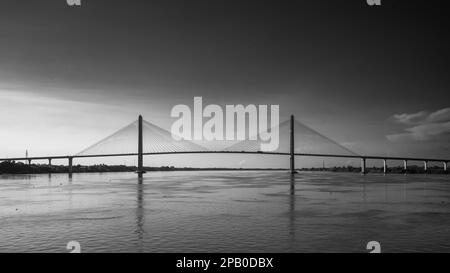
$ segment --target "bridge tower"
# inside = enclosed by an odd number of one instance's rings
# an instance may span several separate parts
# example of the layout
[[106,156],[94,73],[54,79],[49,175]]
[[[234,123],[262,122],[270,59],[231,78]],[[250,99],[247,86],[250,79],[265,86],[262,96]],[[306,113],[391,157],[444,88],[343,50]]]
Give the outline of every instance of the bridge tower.
[[291,115],[290,122],[290,172],[291,174],[295,174],[296,173],[295,168],[295,153],[294,144],[295,146],[294,139],[294,117],[295,116]]
[[143,173],[145,173],[144,169],[143,168],[143,120],[142,115],[139,115],[138,124],[138,170],[137,168],[138,177],[141,178],[143,177]]

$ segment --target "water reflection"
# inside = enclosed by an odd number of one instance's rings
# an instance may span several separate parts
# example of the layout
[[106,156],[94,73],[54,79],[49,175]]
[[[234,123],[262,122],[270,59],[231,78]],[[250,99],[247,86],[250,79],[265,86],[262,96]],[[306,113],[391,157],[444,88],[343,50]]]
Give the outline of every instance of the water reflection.
[[74,206],[73,205],[73,195],[74,197],[73,190],[73,181],[71,177],[68,180],[68,195],[69,209],[72,210]]
[[385,203],[388,203],[388,183],[384,183],[384,191],[385,199]]
[[406,202],[407,200],[407,182],[405,179],[402,184],[402,201]]
[[137,196],[136,217],[136,224],[137,244],[138,248],[137,251],[142,253],[144,250],[143,242],[144,230],[144,224],[145,220],[144,215],[144,185],[142,180],[144,180],[142,178],[138,178],[137,189]]
[[366,203],[367,199],[367,189],[366,182],[365,180],[362,182],[362,186],[363,190],[362,188],[363,198],[363,203]]
[[295,174],[291,174],[290,179],[290,184],[289,205],[289,236],[290,242],[294,242],[295,236],[295,229],[296,231],[295,222]]
[[52,178],[51,174],[48,174],[48,186],[50,187],[52,183]]

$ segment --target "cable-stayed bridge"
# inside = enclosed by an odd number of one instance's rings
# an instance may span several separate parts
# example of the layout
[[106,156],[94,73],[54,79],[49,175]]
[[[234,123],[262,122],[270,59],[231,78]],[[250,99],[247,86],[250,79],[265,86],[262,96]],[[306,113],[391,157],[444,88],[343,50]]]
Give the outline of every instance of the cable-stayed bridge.
[[278,125],[279,135],[279,144],[277,149],[269,152],[261,150],[262,139],[256,137],[239,141],[221,140],[206,141],[184,140],[175,140],[170,132],[145,120],[140,115],[138,120],[133,122],[105,138],[74,155],[7,158],[0,158],[0,161],[28,161],[30,165],[33,160],[48,160],[50,166],[53,159],[68,159],[69,173],[72,173],[73,159],[81,158],[137,156],[138,160],[137,172],[141,177],[144,172],[144,156],[176,154],[249,154],[272,155],[282,155],[290,157],[290,173],[295,173],[295,156],[341,158],[359,158],[361,162],[361,173],[366,174],[366,159],[383,160],[383,169],[386,174],[388,167],[387,160],[402,160],[406,173],[409,161],[423,161],[425,171],[427,171],[428,162],[441,162],[445,171],[450,160],[442,159],[379,156],[361,155],[354,152],[335,141],[325,136],[308,126],[296,120],[292,117]]

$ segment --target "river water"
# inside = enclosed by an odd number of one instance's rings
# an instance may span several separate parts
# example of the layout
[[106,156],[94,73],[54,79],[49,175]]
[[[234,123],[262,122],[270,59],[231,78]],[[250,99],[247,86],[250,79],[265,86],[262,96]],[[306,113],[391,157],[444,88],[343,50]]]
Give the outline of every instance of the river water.
[[70,240],[80,242],[82,252],[368,252],[365,247],[370,240],[380,242],[382,252],[450,252],[450,175],[382,175],[370,174],[364,177],[358,174],[305,172],[293,176],[283,171],[228,171],[216,172],[204,171],[200,172],[148,172],[140,183],[134,173],[74,174],[70,179],[67,174],[57,174],[0,176],[0,252],[68,252],[65,247]]

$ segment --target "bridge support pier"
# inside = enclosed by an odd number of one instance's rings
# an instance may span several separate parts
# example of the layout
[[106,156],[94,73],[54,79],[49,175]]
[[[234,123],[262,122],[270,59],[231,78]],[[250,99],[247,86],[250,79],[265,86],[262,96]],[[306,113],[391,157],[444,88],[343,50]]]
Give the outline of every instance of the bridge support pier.
[[406,175],[407,171],[407,167],[408,161],[406,160],[404,160],[404,172]]
[[68,171],[69,175],[72,175],[73,171],[73,157],[69,157],[68,160]]
[[383,173],[386,174],[387,172],[387,160],[385,159],[383,159]]
[[294,137],[294,117],[295,116],[291,115],[290,122],[290,172],[291,174],[295,174],[296,173],[295,168],[295,160]]
[[427,163],[429,162],[425,161],[424,162],[424,172],[426,173],[428,168],[427,167]]
[[28,159],[28,165],[31,165],[32,160],[30,159]]
[[447,170],[447,162],[443,162],[444,172],[448,171]]
[[138,168],[137,170],[138,178],[142,178],[145,172],[143,168],[143,119],[141,115],[139,115],[138,124]]
[[366,160],[365,158],[361,158],[361,174],[365,175],[366,173]]

